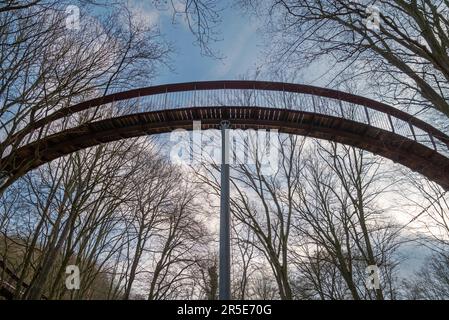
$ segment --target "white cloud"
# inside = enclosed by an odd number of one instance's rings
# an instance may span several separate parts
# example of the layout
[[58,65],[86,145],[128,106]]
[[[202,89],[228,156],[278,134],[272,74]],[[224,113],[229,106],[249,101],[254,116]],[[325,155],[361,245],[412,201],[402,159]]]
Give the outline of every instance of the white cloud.
[[147,3],[142,1],[132,0],[134,1],[130,1],[130,10],[133,16],[134,21],[139,24],[147,26],[154,26],[159,25],[160,17],[160,12]]

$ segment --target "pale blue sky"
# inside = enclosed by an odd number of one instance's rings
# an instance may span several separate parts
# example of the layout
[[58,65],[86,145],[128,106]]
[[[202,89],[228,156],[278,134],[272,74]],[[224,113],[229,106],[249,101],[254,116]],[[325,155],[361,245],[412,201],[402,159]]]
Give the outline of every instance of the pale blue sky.
[[164,37],[173,44],[175,50],[171,62],[174,72],[163,68],[155,82],[160,83],[226,79],[235,79],[249,70],[253,70],[262,63],[260,51],[262,43],[262,39],[257,31],[258,26],[255,20],[243,15],[237,8],[229,6],[224,8],[220,13],[222,22],[216,28],[218,41],[210,43],[210,47],[220,55],[223,59],[218,59],[202,55],[199,47],[194,45],[195,39],[181,16],[177,17],[174,24],[171,10],[161,11],[156,11],[151,2],[144,2],[136,0],[133,4],[140,14],[149,20],[156,23]]

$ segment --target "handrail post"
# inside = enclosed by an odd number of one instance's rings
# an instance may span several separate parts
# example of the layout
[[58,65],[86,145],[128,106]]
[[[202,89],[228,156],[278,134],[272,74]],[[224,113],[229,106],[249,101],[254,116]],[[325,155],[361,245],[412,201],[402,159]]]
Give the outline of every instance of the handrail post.
[[417,142],[417,140],[415,132],[413,126],[409,120],[408,124],[411,132],[415,141]]
[[368,109],[364,104],[364,109],[365,113],[368,123],[368,125],[371,125],[370,117],[369,114]]
[[395,129],[392,121],[391,116],[390,114],[387,114],[387,117],[389,121],[389,123],[391,127],[391,131],[394,133],[395,133]]

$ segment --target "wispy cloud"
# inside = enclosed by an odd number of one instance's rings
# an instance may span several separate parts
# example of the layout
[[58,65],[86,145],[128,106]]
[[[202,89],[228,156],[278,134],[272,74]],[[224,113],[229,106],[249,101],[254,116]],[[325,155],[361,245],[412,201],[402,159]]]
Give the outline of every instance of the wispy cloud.
[[[229,74],[231,70],[235,70],[238,69],[247,62],[247,56],[254,54],[254,48],[248,48],[248,44],[252,41],[249,41],[254,37],[258,27],[257,24],[248,22],[242,25],[241,32],[231,39],[225,39],[224,42],[225,46],[224,50],[224,54],[225,58],[221,63],[214,68],[212,72],[215,77],[223,77]],[[243,72],[245,70],[238,70],[239,72]]]
[[186,29],[190,28],[185,14],[185,3],[178,0],[175,0],[165,3],[154,5],[154,2],[141,0],[130,0],[129,3],[131,11],[136,22],[151,26],[157,26],[162,29],[162,19],[172,24],[180,25]]
[[155,8],[150,4],[143,1],[133,0],[129,2],[129,6],[134,20],[136,23],[148,26],[158,26],[160,21],[161,16],[160,11]]

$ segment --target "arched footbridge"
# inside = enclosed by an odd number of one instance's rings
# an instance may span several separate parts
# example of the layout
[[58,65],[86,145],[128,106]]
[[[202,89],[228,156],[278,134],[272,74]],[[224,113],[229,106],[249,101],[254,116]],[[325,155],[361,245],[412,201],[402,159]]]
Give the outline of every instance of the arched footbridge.
[[208,81],[160,85],[111,94],[63,108],[26,126],[13,137],[12,141],[17,147],[5,151],[0,161],[0,169],[6,177],[4,186],[9,184],[30,170],[42,164],[81,149],[125,138],[169,132],[177,128],[192,129],[193,121],[201,121],[202,129],[218,129],[222,120],[230,120],[231,129],[277,129],[282,132],[329,140],[364,149],[392,160],[418,172],[449,190],[449,136],[427,123],[407,113],[382,103],[359,96],[334,90],[298,84],[258,81]]

